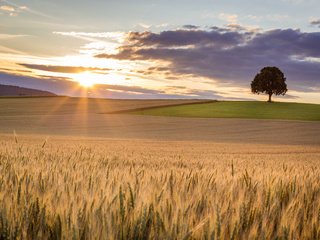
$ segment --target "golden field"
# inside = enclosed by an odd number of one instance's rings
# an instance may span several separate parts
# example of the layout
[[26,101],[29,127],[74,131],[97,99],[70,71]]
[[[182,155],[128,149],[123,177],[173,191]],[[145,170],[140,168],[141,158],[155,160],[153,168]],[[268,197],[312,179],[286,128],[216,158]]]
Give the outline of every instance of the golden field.
[[112,100],[58,97],[54,98],[4,98],[0,100],[0,239],[291,239],[320,239],[320,122],[273,120],[194,118],[117,114],[112,112],[149,107],[190,103],[195,100]]
[[53,137],[47,140],[43,137],[2,135],[0,153],[0,228],[2,239],[320,239],[320,150],[318,146],[313,146],[224,143],[201,141],[122,140],[97,138]]

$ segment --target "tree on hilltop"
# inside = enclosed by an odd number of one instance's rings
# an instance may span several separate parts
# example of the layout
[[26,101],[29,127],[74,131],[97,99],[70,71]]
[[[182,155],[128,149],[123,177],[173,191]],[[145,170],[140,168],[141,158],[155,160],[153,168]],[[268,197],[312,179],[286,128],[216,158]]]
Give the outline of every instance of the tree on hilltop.
[[273,94],[276,95],[285,95],[287,91],[287,87],[286,80],[283,73],[279,68],[275,67],[265,67],[259,71],[261,72],[257,74],[254,79],[251,83],[251,89],[252,93],[257,94],[263,93],[268,94],[269,97],[268,102],[271,102],[271,98]]

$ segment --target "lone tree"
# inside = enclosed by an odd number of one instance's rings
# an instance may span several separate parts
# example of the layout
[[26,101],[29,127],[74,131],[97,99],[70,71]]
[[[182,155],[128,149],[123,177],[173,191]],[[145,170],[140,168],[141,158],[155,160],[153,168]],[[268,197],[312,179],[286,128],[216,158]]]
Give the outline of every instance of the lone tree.
[[265,67],[259,71],[261,72],[257,74],[254,79],[251,83],[251,89],[252,93],[257,94],[264,93],[269,95],[268,103],[269,102],[271,102],[271,97],[273,94],[278,95],[284,95],[287,91],[286,79],[284,75],[280,69],[276,67]]

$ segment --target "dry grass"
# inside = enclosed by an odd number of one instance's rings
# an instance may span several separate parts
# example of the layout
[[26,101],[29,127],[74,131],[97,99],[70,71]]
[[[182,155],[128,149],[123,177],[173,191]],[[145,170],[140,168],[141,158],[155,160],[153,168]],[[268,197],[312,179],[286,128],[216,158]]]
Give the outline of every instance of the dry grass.
[[112,140],[94,139],[80,140],[69,138],[45,141],[36,137],[15,137],[0,137],[0,232],[2,239],[167,239],[320,239],[320,152],[318,147],[256,145],[252,144],[223,144],[203,142],[176,142],[129,140]]

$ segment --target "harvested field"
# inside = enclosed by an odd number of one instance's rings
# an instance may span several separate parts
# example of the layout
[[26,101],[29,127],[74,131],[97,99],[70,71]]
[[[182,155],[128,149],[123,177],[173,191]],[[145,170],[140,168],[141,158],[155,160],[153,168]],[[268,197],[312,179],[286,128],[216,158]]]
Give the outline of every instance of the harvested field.
[[193,100],[107,100],[67,98],[40,98],[22,98],[0,99],[0,134],[12,134],[14,130],[19,134],[40,134],[46,136],[58,135],[71,136],[79,136],[126,139],[179,140],[248,143],[289,144],[315,145],[320,144],[320,122],[271,120],[208,118],[192,118],[157,116],[150,116],[126,114],[111,114],[105,113],[127,109],[132,109],[150,106],[187,103]]

